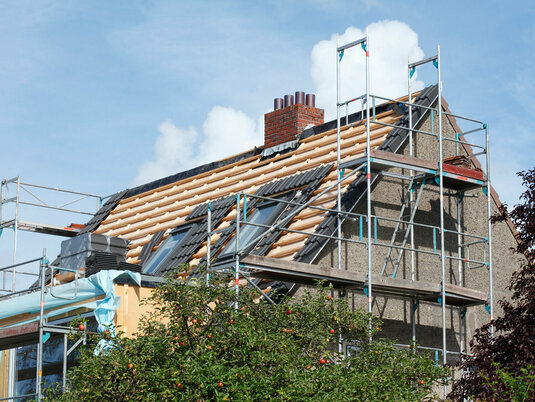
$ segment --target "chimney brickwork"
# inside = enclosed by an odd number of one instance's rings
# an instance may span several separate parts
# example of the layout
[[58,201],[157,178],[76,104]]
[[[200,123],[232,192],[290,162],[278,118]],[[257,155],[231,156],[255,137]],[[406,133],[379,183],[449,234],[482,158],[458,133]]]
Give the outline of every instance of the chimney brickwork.
[[318,125],[324,123],[324,110],[303,104],[294,104],[265,114],[265,137],[264,148],[266,149],[277,145],[296,140],[301,132],[309,125]]

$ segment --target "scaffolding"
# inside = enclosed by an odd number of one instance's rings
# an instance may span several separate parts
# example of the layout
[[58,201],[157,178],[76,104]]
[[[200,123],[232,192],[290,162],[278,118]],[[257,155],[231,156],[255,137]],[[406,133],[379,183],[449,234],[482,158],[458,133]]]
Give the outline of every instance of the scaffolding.
[[[218,261],[212,254],[212,237],[223,230],[212,230],[210,204],[208,208],[207,259],[208,271],[229,270],[235,274],[235,291],[238,298],[241,276],[260,291],[252,277],[291,281],[306,284],[318,279],[327,281],[336,288],[361,290],[366,294],[368,310],[371,314],[376,296],[399,297],[411,301],[411,322],[412,342],[416,342],[416,313],[420,301],[439,303],[441,311],[442,348],[419,347],[425,350],[434,350],[437,362],[441,353],[443,365],[447,364],[448,355],[457,356],[467,353],[463,338],[464,317],[468,306],[484,305],[490,317],[491,326],[494,318],[491,218],[491,192],[488,127],[485,122],[443,111],[440,50],[438,45],[436,55],[416,62],[408,62],[407,74],[408,84],[408,101],[401,101],[370,93],[370,46],[367,32],[365,37],[338,47],[336,52],[337,102],[337,181],[304,204],[245,193],[236,194],[235,240],[235,260],[231,263]],[[337,267],[331,270],[310,265],[249,254],[245,251],[275,230],[285,233],[300,233],[310,237],[323,238],[336,243]],[[341,162],[341,113],[345,107],[345,124],[349,125],[348,108],[351,103],[360,101],[361,118],[366,126],[366,156]],[[341,100],[341,80],[340,67],[345,53],[359,46],[364,50],[366,61],[366,93],[356,98]],[[372,185],[378,177],[387,177],[401,181],[402,186],[408,183],[397,220],[372,213]],[[289,229],[286,224],[306,207],[321,213],[336,214],[336,231],[331,236]],[[374,124],[408,131],[408,156],[371,149],[370,129]],[[436,105],[426,106],[414,103],[411,81],[417,68],[431,63],[436,70],[438,94]],[[297,209],[271,226],[247,221],[247,201],[255,198],[282,203]],[[461,220],[464,198],[477,197],[471,190],[482,190],[486,200],[486,222],[484,235],[462,231]],[[341,182],[362,174],[366,181],[366,213],[362,214],[342,210]],[[424,187],[438,187],[439,225],[419,224],[414,220]],[[361,277],[342,269],[342,246],[347,243],[362,244],[367,250],[367,275]],[[482,155],[485,160],[485,172],[445,163],[444,142],[454,142],[456,156],[461,155],[460,148],[464,148],[469,160]],[[440,266],[439,284],[423,282],[416,279],[416,258],[420,253],[435,256]],[[408,124],[390,124],[376,119],[376,103],[389,102],[408,111]],[[460,344],[459,351],[447,350],[446,323],[446,306],[458,308]],[[489,289],[485,292],[464,287],[463,280],[465,269],[484,268],[488,269]],[[438,160],[428,160],[415,157],[414,142],[420,136],[429,136],[437,141]],[[463,121],[475,126],[468,131],[455,133],[455,138],[443,136],[443,118]],[[444,197],[454,197],[457,206],[456,229],[452,230],[445,227],[445,214]],[[423,228],[433,233],[433,250],[419,249],[415,241],[415,230]],[[337,203],[334,209],[328,209],[314,206],[314,201],[335,187]],[[395,225],[390,242],[384,243],[377,240],[377,224],[382,221]],[[239,231],[245,224],[263,228],[262,233],[241,245]],[[343,238],[342,225],[346,220],[358,221],[359,229],[358,238]],[[415,110],[430,115],[431,131],[419,129],[413,120]],[[409,254],[410,280],[395,278],[403,255]],[[447,283],[446,264],[450,261],[458,263],[458,285]],[[457,237],[456,255],[447,255],[445,239],[446,235]],[[374,264],[372,250],[378,247],[386,248],[386,258]],[[467,142],[463,136],[483,133],[482,143]],[[482,248],[482,258],[470,257],[470,249],[476,247]],[[376,265],[381,267],[379,275],[372,273]],[[400,169],[408,174],[393,173],[391,169]],[[435,118],[439,129],[435,132]]]
[[[95,212],[99,210],[105,197],[97,195],[23,182],[20,176],[14,178],[2,180],[0,184],[0,237],[4,229],[12,229],[14,233],[13,242],[12,263],[9,268],[0,268],[2,275],[2,286],[0,292],[7,293],[16,292],[17,268],[21,265],[17,263],[18,241],[19,230],[65,237],[74,237],[82,230],[83,225],[72,223],[68,226],[60,226],[47,223],[38,223],[20,220],[20,207],[25,206],[72,214],[79,216],[93,216]],[[94,211],[85,209],[73,209],[69,207],[75,204],[79,205],[86,200],[94,200],[96,209]],[[6,281],[8,271],[12,277],[11,289],[8,290]],[[13,206],[13,211],[5,211],[8,206]],[[6,219],[6,212],[12,212],[11,216]],[[36,194],[40,190],[43,194]]]
[[[36,380],[36,393],[16,396],[14,376],[16,369],[16,349],[12,348],[9,354],[9,368],[8,397],[0,400],[19,400],[29,398],[42,399],[43,355],[44,343],[52,334],[63,335],[63,355],[62,388],[66,389],[67,358],[81,344],[86,342],[86,332],[68,348],[68,336],[71,332],[71,328],[65,325],[57,325],[50,322],[45,313],[46,308],[44,298],[48,292],[52,298],[65,298],[54,294],[55,274],[71,275],[75,285],[72,300],[76,298],[78,279],[83,275],[76,270],[53,265],[47,260],[45,249],[42,256],[21,262],[17,262],[19,230],[63,237],[74,237],[83,229],[83,225],[72,223],[67,226],[60,226],[42,222],[38,223],[22,220],[20,206],[50,210],[77,216],[92,216],[102,205],[103,200],[108,197],[23,182],[19,176],[14,178],[2,180],[0,184],[0,236],[4,229],[13,229],[13,243],[12,264],[0,268],[2,276],[2,284],[0,300],[9,299],[28,293],[40,293],[40,308],[37,320],[20,325],[6,328],[1,332],[1,345],[9,347],[24,338],[24,342],[37,343]],[[37,278],[36,285],[17,291],[17,283],[21,275]],[[92,199],[95,203],[95,210],[71,208],[74,203],[78,205]],[[29,267],[36,263],[40,264],[36,272],[18,271],[22,267]],[[7,273],[11,274],[11,288],[7,284]],[[6,219],[8,212],[10,216]]]

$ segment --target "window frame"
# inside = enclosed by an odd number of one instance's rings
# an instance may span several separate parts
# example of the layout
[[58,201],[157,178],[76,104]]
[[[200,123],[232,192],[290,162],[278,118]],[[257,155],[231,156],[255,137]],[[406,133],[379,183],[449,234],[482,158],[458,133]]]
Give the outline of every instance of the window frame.
[[[272,197],[268,200],[264,199],[260,199],[260,201],[247,215],[247,222],[254,218],[253,214],[257,213],[260,209],[275,204],[275,207],[264,222],[260,222],[257,224],[269,226],[276,222],[281,215],[288,206],[289,205],[282,201],[291,201],[296,194],[296,190],[292,190]],[[234,230],[233,235],[227,243],[222,248],[217,257],[220,261],[236,257],[236,248],[235,244],[236,234],[236,230]],[[263,229],[267,234],[267,229],[263,227],[253,225],[246,223],[240,222],[240,230],[242,227],[253,228],[254,231],[250,239],[251,240],[257,237]],[[255,248],[260,240],[252,244],[250,244],[242,251],[246,254],[251,253]],[[244,234],[240,232],[240,240]]]
[[[156,274],[161,266],[169,262],[172,257],[173,253],[172,252],[182,245],[188,237],[189,233],[193,226],[193,223],[188,223],[175,228],[174,228],[164,240],[160,244],[157,249],[150,254],[145,263],[142,267],[141,274]],[[175,245],[169,247],[164,257],[160,259],[158,263],[153,267],[151,271],[147,270],[151,262],[159,257],[159,253],[166,251],[162,247],[175,236],[183,233],[184,235],[177,242]]]

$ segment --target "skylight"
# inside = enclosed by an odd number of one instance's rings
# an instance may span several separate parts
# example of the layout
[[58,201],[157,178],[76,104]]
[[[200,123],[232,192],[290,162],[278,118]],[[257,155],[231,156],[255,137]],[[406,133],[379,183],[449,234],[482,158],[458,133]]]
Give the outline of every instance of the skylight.
[[[287,205],[274,201],[267,201],[258,206],[247,218],[247,223],[240,223],[239,246],[241,250],[245,246],[246,250],[250,248],[249,242],[253,240],[262,233],[266,231],[266,228],[252,225],[254,224],[269,225],[273,223],[281,211]],[[223,257],[227,257],[236,252],[236,236],[234,236],[224,249],[220,256]]]
[[188,226],[179,230],[173,231],[164,241],[159,247],[149,258],[143,268],[143,273],[151,273],[155,271],[160,265],[160,264],[166,260],[172,250],[175,249],[184,238],[188,232],[190,228],[189,224]]

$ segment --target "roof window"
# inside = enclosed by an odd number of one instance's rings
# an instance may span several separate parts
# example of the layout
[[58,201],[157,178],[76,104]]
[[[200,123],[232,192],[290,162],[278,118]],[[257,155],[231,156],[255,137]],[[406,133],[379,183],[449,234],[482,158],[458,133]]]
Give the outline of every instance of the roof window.
[[171,233],[163,242],[158,248],[149,258],[143,268],[142,273],[151,273],[155,272],[160,265],[165,262],[169,259],[171,255],[171,251],[178,247],[189,231],[192,225],[188,225],[181,227],[174,230]]

